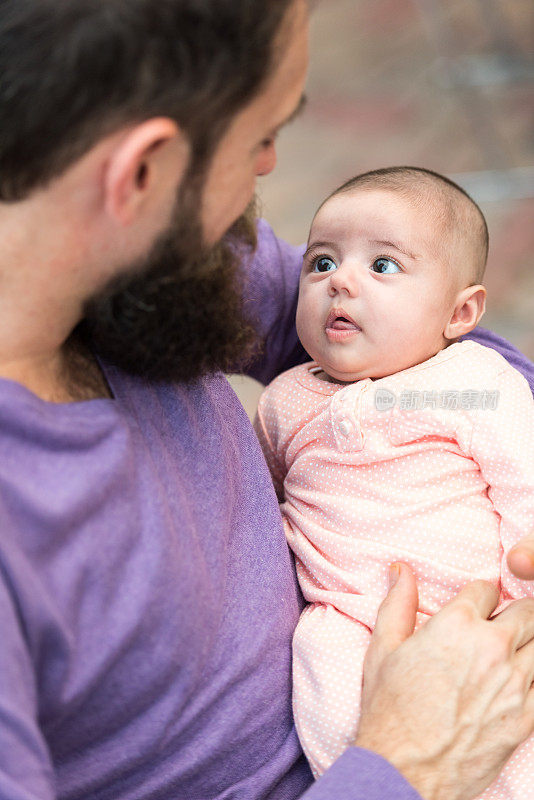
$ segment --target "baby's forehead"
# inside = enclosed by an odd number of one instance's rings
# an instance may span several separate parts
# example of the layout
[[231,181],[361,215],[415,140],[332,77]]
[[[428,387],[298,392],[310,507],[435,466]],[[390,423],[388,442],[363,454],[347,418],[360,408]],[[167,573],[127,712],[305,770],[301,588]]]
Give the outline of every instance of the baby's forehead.
[[371,248],[389,244],[397,245],[405,252],[416,255],[413,261],[414,268],[442,270],[452,284],[458,280],[461,259],[457,258],[458,248],[462,244],[461,227],[454,203],[450,203],[437,191],[430,191],[425,194],[419,190],[401,191],[384,187],[354,187],[330,196],[318,210],[310,228],[309,245],[315,240],[336,243],[362,241]]
[[418,209],[425,219],[437,216],[442,217],[448,215],[455,206],[455,199],[433,186],[416,186],[408,184],[406,186],[394,187],[380,186],[357,186],[336,192],[325,200],[316,213],[316,217],[322,212],[329,210],[333,207],[359,208],[363,199],[370,198],[370,206],[381,207],[381,200],[388,200],[401,207],[406,206]]
[[453,207],[436,192],[432,194],[415,191],[403,191],[381,186],[353,187],[336,193],[325,200],[316,213],[310,228],[310,236],[323,230],[342,233],[347,230],[364,235],[368,228],[376,232],[382,229],[398,234],[407,234],[414,238],[419,236],[432,240],[437,237],[441,240],[449,238],[454,221]]

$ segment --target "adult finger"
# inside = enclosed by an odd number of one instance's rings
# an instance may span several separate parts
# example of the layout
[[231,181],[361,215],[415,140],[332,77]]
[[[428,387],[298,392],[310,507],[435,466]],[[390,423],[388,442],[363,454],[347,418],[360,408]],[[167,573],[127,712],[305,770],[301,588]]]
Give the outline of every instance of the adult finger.
[[414,630],[418,605],[418,595],[416,582],[412,571],[406,564],[396,563],[390,566],[390,589],[386,597],[380,606],[370,646],[379,646],[382,654],[395,650]]
[[487,619],[498,605],[499,599],[499,590],[492,584],[486,581],[480,580],[475,580],[465,585],[457,595],[444,606],[442,610],[435,615],[427,624],[430,624],[448,609],[459,607],[469,608],[473,611],[475,615],[483,619]]
[[521,648],[529,642],[534,639],[534,598],[524,598],[513,602],[493,619],[491,621],[494,625],[508,630],[512,635],[512,644],[514,649]]
[[521,540],[519,543],[508,552],[507,559],[508,566],[512,573],[521,579],[528,580],[534,580],[534,535],[530,535]]
[[418,596],[417,587],[413,573],[408,566],[397,562],[391,565],[389,573],[390,588],[388,593],[379,608],[376,622],[368,649],[365,656],[363,672],[365,695],[372,690],[379,675],[380,670],[385,658],[401,644],[414,631],[418,604]]

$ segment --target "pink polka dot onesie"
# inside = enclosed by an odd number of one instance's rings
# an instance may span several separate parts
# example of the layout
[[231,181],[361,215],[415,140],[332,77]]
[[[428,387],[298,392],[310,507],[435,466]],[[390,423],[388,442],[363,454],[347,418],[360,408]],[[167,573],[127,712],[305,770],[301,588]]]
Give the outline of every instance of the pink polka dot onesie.
[[[294,714],[301,741],[315,775],[319,775],[355,740],[361,691],[363,661],[380,604],[386,594],[388,565],[397,560],[410,564],[416,575],[420,599],[418,622],[422,623],[475,577],[487,580],[500,587],[502,601],[534,594],[532,585],[518,580],[507,569],[505,553],[534,527],[534,403],[527,381],[495,351],[469,340],[451,345],[426,362],[387,377],[337,385],[318,378],[319,367],[314,362],[298,366],[275,379],[261,396],[255,425],[279,496],[287,538],[296,558],[298,578],[308,604],[301,616],[293,641]],[[534,736],[518,749],[499,778],[482,796],[486,800],[530,800],[534,795]]]

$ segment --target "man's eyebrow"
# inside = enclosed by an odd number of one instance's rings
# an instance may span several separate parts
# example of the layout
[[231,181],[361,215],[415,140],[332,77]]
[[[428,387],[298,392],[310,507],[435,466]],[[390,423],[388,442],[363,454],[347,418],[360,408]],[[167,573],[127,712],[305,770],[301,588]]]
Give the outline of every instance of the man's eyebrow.
[[398,251],[413,260],[418,260],[422,257],[413,253],[408,250],[405,245],[398,243],[392,242],[388,240],[369,240],[369,244],[374,245],[382,246],[392,248]]

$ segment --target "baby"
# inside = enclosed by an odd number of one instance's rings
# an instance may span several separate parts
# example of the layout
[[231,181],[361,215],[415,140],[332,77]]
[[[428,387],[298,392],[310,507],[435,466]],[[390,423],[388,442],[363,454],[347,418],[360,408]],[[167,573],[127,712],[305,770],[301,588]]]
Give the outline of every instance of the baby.
[[[416,575],[420,594],[419,625],[470,581],[478,577],[499,585],[502,602],[531,593],[533,587],[516,579],[506,567],[506,553],[534,524],[534,403],[527,381],[494,351],[461,337],[474,328],[484,312],[486,292],[482,284],[488,245],[487,227],[480,209],[462,189],[444,177],[422,168],[398,167],[361,174],[340,187],[322,204],[313,221],[300,279],[297,328],[301,342],[314,361],[283,373],[263,392],[255,425],[279,496],[288,541],[295,554],[299,581],[308,605],[301,616],[294,638],[294,713],[300,740],[316,777],[356,739],[364,657],[379,606],[386,593],[388,566],[396,560],[410,564]],[[534,739],[526,741],[482,798],[517,799],[533,798]]]

